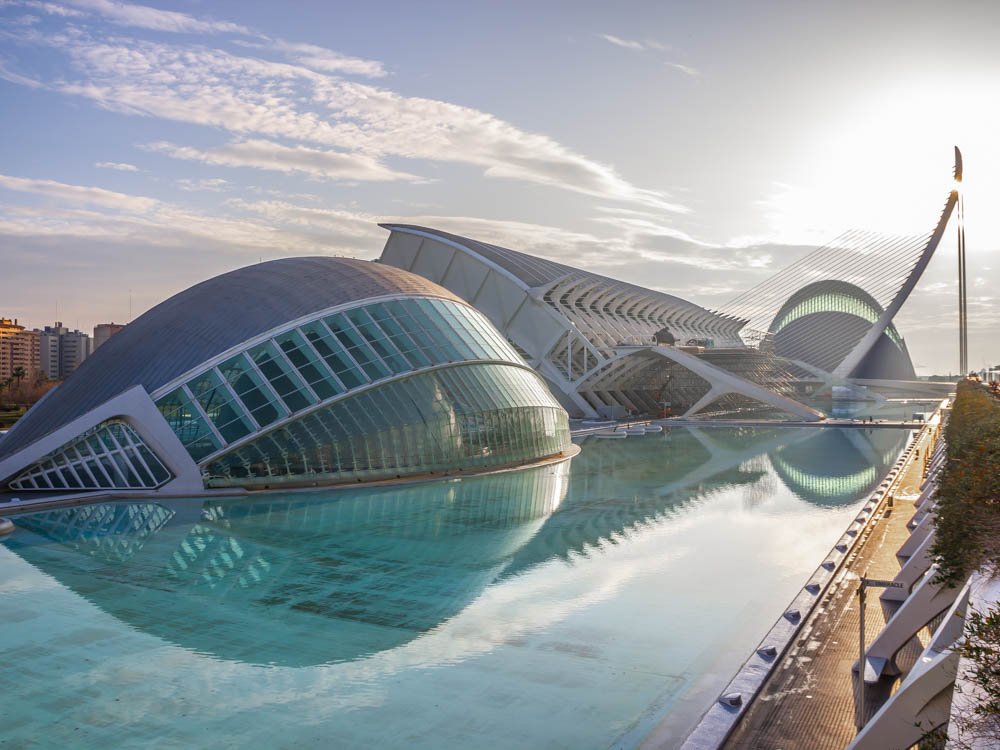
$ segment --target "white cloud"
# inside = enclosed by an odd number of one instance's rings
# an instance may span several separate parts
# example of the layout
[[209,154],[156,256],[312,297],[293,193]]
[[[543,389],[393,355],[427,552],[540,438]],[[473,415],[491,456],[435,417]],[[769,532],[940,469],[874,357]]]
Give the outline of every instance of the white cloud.
[[[387,75],[382,62],[349,56],[315,44],[293,42],[279,38],[273,39],[242,25],[224,21],[201,19],[185,13],[158,9],[143,5],[118,2],[114,0],[64,0],[72,5],[103,17],[118,25],[164,32],[199,34],[235,34],[263,41],[234,40],[236,44],[257,49],[275,51],[306,67],[327,73],[359,75],[369,77],[381,77]],[[86,14],[78,10],[54,4],[26,0],[25,5],[56,15],[79,17]]]
[[138,167],[129,163],[115,162],[97,162],[93,165],[98,168],[115,170],[118,171],[135,172],[140,171]]
[[250,201],[235,199],[228,202],[229,206],[243,211],[261,216],[274,223],[330,233],[342,237],[367,238],[377,238],[385,234],[377,225],[379,220],[376,215],[338,208],[320,208],[299,205],[280,200]]
[[700,75],[700,72],[694,67],[679,63],[673,62],[667,62],[666,65],[682,72],[689,76],[696,77]]
[[175,184],[181,189],[189,192],[200,191],[220,192],[229,184],[225,179],[217,178],[210,178],[197,180],[184,178],[177,180]]
[[[624,38],[608,34],[600,34],[599,36],[606,41],[618,47],[637,52],[647,52],[651,51],[664,52],[670,51],[670,47],[661,43],[651,40],[645,40],[641,41]],[[696,77],[701,73],[695,68],[686,64],[670,61],[663,63],[668,67],[673,68],[682,72],[689,76]]]
[[598,211],[615,214],[610,216],[600,216],[592,218],[592,221],[613,227],[626,238],[632,238],[641,236],[650,237],[669,237],[694,245],[708,246],[707,244],[699,241],[688,234],[671,226],[665,225],[657,215],[646,212],[624,210],[613,207],[599,206]]
[[69,4],[93,13],[98,14],[116,24],[158,31],[181,33],[227,33],[253,35],[251,30],[243,26],[228,22],[199,19],[184,13],[162,10],[146,6],[108,0],[64,0]]
[[257,49],[271,50],[283,54],[289,59],[307,68],[325,73],[357,75],[373,78],[388,75],[381,61],[370,60],[348,56],[333,50],[309,43],[298,43],[280,39],[270,39],[266,43],[242,41],[236,42],[241,46]]
[[326,179],[364,181],[391,181],[396,180],[419,181],[419,176],[390,169],[376,159],[361,153],[349,153],[308,148],[303,146],[290,147],[266,140],[250,139],[208,149],[181,146],[166,142],[157,142],[142,146],[146,150],[164,154],[174,158],[198,161],[213,165],[233,167],[249,167],[290,173],[295,172]]
[[20,192],[33,194],[64,201],[112,208],[125,209],[142,212],[151,210],[160,203],[152,198],[128,195],[96,187],[80,186],[63,183],[51,180],[31,179],[4,175],[0,175],[0,188]]
[[66,50],[83,77],[51,84],[56,90],[90,99],[109,110],[135,115],[144,115],[220,128],[245,136],[254,134],[332,148],[355,155],[355,168],[366,159],[370,176],[386,156],[461,163],[479,166],[487,177],[514,179],[672,212],[688,211],[661,191],[639,188],[621,177],[612,167],[577,153],[545,135],[527,132],[486,112],[438,100],[402,96],[386,89],[325,75],[301,66],[233,55],[222,50],[139,41],[97,41],[65,35],[48,41]]
[[[57,183],[59,189],[45,188],[42,192],[51,199],[44,207],[0,203],[0,236],[63,238],[67,248],[72,248],[72,240],[101,239],[110,242],[127,243],[139,248],[160,247],[190,248],[208,246],[223,251],[240,254],[264,252],[275,254],[300,255],[314,253],[331,253],[353,255],[370,250],[376,242],[364,244],[341,235],[310,233],[276,225],[268,221],[201,213],[178,205],[155,201],[148,205],[148,199],[91,188]],[[0,187],[7,187],[10,177],[0,176]],[[80,208],[79,204],[91,204],[102,210]],[[93,199],[95,191],[99,191],[97,199]]]
[[47,2],[43,2],[39,0],[21,0],[21,2],[10,2],[11,5],[18,5],[47,13],[51,15],[59,16],[69,18],[79,18],[85,16],[86,14],[78,10],[54,3]]
[[42,88],[46,85],[41,82],[23,75],[14,71],[10,70],[4,60],[0,59],[0,78],[9,82],[35,89]]
[[626,39],[616,36],[608,34],[602,34],[599,36],[612,44],[627,49],[639,51],[646,49],[645,45],[639,41]]

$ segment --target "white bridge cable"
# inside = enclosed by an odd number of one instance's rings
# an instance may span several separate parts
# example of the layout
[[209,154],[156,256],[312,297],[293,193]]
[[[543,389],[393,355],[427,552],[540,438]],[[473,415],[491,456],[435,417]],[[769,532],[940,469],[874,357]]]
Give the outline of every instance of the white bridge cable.
[[[759,345],[770,336],[768,332],[776,314],[795,292],[817,281],[829,280],[846,282],[865,290],[882,308],[886,307],[900,290],[926,247],[932,233],[919,236],[889,236],[871,232],[852,230],[841,235],[830,243],[813,251],[766,281],[740,295],[723,308],[725,313],[748,321],[741,334],[748,345]],[[830,337],[831,346],[836,346],[836,335]],[[851,325],[846,319],[841,325]],[[841,332],[839,327],[831,333]]]
[[855,284],[871,294],[880,304],[886,305],[905,280],[905,273],[915,261],[914,256],[926,246],[929,235],[917,237],[889,238],[868,233],[862,238],[855,232],[840,237],[840,243],[814,251],[776,275],[737,297],[725,307],[726,312],[750,320],[749,327],[766,330],[777,311],[795,291],[817,280],[837,280]]
[[[808,255],[790,266],[777,276],[764,282],[738,297],[730,303],[729,308],[741,308],[752,302],[759,306],[762,297],[779,299],[783,302],[793,291],[806,285],[810,278],[847,281],[861,286],[878,299],[885,285],[883,279],[887,276],[891,279],[910,259],[910,255],[925,245],[927,237],[886,238],[879,236],[866,236],[862,245],[856,237],[849,247],[846,243],[833,247],[825,247]],[[891,284],[894,292],[898,284]]]

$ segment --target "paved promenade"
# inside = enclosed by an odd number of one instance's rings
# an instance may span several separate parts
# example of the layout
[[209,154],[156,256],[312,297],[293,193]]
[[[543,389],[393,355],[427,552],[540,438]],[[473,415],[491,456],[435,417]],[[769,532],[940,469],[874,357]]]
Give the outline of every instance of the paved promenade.
[[[932,442],[924,436],[915,455],[921,456],[905,468],[895,494],[894,507],[872,524],[828,590],[823,601],[806,622],[796,642],[782,660],[723,747],[735,750],[759,749],[764,750],[843,750],[856,734],[856,678],[851,668],[858,657],[858,614],[857,593],[859,575],[892,579],[900,569],[894,554],[910,534],[905,525],[914,513],[913,502],[918,497],[925,452]],[[866,640],[870,644],[899,604],[887,606],[879,601],[879,589],[869,589],[866,617]],[[885,678],[877,685],[866,685],[866,718],[870,718],[891,694],[895,680]],[[915,661],[923,647],[914,638],[898,655],[897,662],[905,671]],[[920,636],[926,642],[928,635],[925,630]]]

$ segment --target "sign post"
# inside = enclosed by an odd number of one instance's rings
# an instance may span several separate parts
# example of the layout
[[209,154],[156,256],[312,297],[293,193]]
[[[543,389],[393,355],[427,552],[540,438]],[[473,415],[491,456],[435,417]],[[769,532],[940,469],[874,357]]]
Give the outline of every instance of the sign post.
[[861,732],[865,724],[864,712],[865,706],[865,673],[866,669],[865,648],[865,614],[866,592],[867,587],[886,588],[904,588],[903,583],[894,581],[868,578],[862,575],[858,591],[859,603],[859,637],[858,702],[856,716],[856,724],[858,732]]

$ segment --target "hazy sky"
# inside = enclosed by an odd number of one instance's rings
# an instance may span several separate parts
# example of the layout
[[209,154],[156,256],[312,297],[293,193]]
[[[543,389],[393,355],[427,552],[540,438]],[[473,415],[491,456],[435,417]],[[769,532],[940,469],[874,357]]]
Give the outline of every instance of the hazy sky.
[[[948,192],[953,144],[965,151],[970,283],[971,365],[1000,364],[1000,145],[1000,3],[986,2],[441,2],[164,2],[143,6],[102,0],[0,1],[0,313],[40,327],[58,317],[73,327],[128,319],[130,289],[133,316],[200,279],[265,258],[318,253],[374,258],[385,241],[378,220],[423,223],[563,261],[718,307],[823,241],[856,226],[919,235],[932,227]],[[954,240],[951,232],[897,322],[921,374],[957,367]]]

